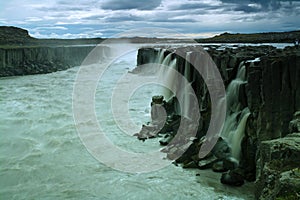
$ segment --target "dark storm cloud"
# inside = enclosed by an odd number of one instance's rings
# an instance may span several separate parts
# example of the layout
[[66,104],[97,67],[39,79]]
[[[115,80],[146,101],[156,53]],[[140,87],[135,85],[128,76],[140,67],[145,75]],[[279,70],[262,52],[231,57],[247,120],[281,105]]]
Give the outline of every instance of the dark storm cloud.
[[193,19],[175,19],[177,18],[173,19],[162,19],[156,18],[158,19],[150,19],[149,21],[153,22],[157,22],[170,23],[186,23],[193,22],[197,22],[197,20]]
[[258,15],[254,15],[256,16],[252,16],[251,18],[247,17],[249,16],[237,17],[233,20],[237,21],[250,22],[254,22],[259,21],[265,19],[265,16]]
[[[37,10],[48,12],[56,12],[63,11],[61,12],[68,11],[85,11],[90,9],[93,7],[98,7],[99,5],[99,1],[95,0],[79,0],[75,1],[63,0],[56,0],[54,5],[49,5],[45,4],[45,5],[41,7],[37,7]],[[92,5],[94,6],[91,6]]]
[[43,7],[37,8],[37,10],[47,12],[52,12],[67,11],[84,11],[88,8],[81,6],[73,6],[67,5],[69,6],[61,6],[57,7],[59,6],[47,7]]
[[[277,10],[281,8],[283,2],[290,2],[291,5],[293,1],[294,2],[299,2],[300,0],[221,0],[221,2],[226,3],[235,4],[237,8],[233,9],[237,11],[252,12],[269,10]],[[256,8],[248,5],[251,4],[255,4],[260,6],[260,8]]]
[[177,5],[173,7],[170,8],[170,10],[193,10],[198,9],[209,10],[213,10],[223,8],[223,6],[221,5],[212,5],[201,3],[187,3],[185,4]]
[[261,11],[261,8],[259,8],[247,5],[239,5],[235,7],[234,10],[235,11],[241,11],[247,13],[257,12]]
[[105,18],[105,22],[118,22],[133,21],[141,21],[145,19],[142,18],[137,16],[131,15],[126,15],[122,16],[117,16],[107,17]]
[[57,0],[56,3],[58,6],[63,5],[95,5],[99,4],[99,0],[79,0],[75,1],[63,0]]
[[130,9],[145,10],[152,10],[156,8],[161,4],[161,0],[150,0],[152,1],[144,0],[132,0],[128,1],[118,0],[108,0],[103,3],[102,3],[101,7],[102,9],[113,10],[126,10]]
[[190,36],[200,33],[211,33],[218,34],[224,32],[256,32],[279,31],[286,31],[299,29],[300,0],[293,1],[285,0],[199,0],[78,0],[74,1],[64,0],[47,0],[43,1],[33,0],[26,0],[26,4],[21,0],[8,1],[6,6],[2,3],[3,8],[0,13],[0,23],[7,25],[21,26],[27,29],[37,37],[57,38],[96,37],[108,37],[125,30],[149,27],[163,27],[179,31]]
[[99,15],[95,15],[87,17],[84,17],[81,19],[86,20],[101,20],[105,18],[107,16],[103,14],[101,15],[100,13]]

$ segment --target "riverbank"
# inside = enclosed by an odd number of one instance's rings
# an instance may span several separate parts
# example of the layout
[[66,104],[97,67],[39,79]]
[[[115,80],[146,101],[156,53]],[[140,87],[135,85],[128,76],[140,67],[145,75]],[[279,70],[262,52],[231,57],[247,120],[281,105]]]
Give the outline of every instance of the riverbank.
[[[4,48],[0,48],[0,77],[25,75],[42,74],[65,70],[71,67],[78,66],[80,65],[94,47],[95,46],[76,46],[74,47],[32,47]],[[104,46],[103,49],[107,49]],[[98,58],[101,59],[101,57]],[[94,61],[97,62],[97,60]]]

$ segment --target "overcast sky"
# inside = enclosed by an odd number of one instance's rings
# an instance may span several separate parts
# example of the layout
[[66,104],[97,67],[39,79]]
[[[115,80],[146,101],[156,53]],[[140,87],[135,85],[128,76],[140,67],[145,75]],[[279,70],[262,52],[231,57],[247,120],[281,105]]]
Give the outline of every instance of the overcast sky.
[[300,29],[300,0],[295,1],[263,0],[9,0],[0,0],[0,25],[4,25],[15,26],[27,29],[32,36],[40,38],[70,38],[93,37],[111,37],[126,30],[154,27],[171,29],[186,36],[195,38],[200,37],[206,37],[225,32],[236,32],[243,33],[277,31],[287,31]]

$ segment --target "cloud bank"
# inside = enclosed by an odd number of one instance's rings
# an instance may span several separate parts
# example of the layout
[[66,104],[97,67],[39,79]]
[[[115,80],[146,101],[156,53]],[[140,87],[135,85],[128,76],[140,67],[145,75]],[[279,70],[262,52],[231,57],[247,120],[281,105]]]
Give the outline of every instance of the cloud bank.
[[243,33],[277,31],[287,31],[300,29],[300,1],[274,0],[150,0],[80,0],[75,1],[63,0],[46,0],[42,1],[34,0],[12,0],[0,2],[0,25],[18,26],[29,30],[30,34],[35,37],[42,38],[66,38],[99,37],[111,37],[126,30],[142,28],[156,27],[172,29],[189,37],[206,37],[225,32],[238,32]]

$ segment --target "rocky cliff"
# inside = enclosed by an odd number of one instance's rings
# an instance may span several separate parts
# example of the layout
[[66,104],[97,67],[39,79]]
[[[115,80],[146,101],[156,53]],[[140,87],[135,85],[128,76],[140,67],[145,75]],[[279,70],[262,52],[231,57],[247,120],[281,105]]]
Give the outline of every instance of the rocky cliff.
[[292,119],[294,112],[300,110],[300,52],[298,48],[292,47],[288,47],[284,49],[279,49],[269,46],[263,46],[261,47],[244,47],[236,49],[228,49],[221,51],[210,49],[208,51],[219,68],[222,74],[225,83],[229,83],[241,62],[244,62],[246,69],[246,81],[243,94],[245,95],[240,99],[242,100],[250,110],[253,117],[256,121],[252,123],[256,126],[254,134],[261,140],[265,140],[283,137],[289,133],[288,129],[289,123]]
[[[0,48],[0,77],[9,76],[24,75],[35,74],[48,73],[66,69],[75,66],[79,66],[94,47],[95,46],[63,46],[59,47],[28,47],[6,48]],[[100,60],[101,55],[105,55],[101,52],[99,52]],[[98,49],[101,51],[101,48]],[[105,49],[105,47],[102,48]]]
[[[264,199],[272,199],[288,195],[288,198],[298,198],[300,190],[293,187],[289,187],[289,178],[293,177],[291,180],[299,185],[299,175],[290,175],[297,172],[299,165],[299,136],[295,135],[289,135],[289,133],[300,132],[300,128],[296,130],[291,130],[291,122],[300,108],[300,49],[296,47],[287,47],[284,49],[277,49],[271,46],[229,48],[221,49],[214,46],[209,46],[207,51],[217,66],[220,72],[227,90],[229,90],[234,79],[235,80],[243,67],[245,70],[245,76],[243,81],[238,85],[237,90],[234,94],[237,98],[239,109],[235,110],[236,114],[234,120],[237,122],[234,129],[238,129],[241,122],[244,111],[247,110],[247,116],[242,139],[239,145],[241,149],[241,155],[238,167],[232,167],[234,163],[222,158],[223,162],[221,167],[217,164],[220,159],[217,153],[212,152],[217,158],[213,163],[207,164],[195,157],[195,153],[202,140],[195,140],[191,147],[178,161],[187,167],[192,166],[200,168],[208,166],[213,166],[214,171],[225,171],[230,169],[228,173],[223,174],[221,181],[227,184],[238,185],[243,184],[243,180],[250,181],[256,181],[257,185],[257,198]],[[196,80],[192,85],[198,97],[201,113],[197,137],[201,137],[206,132],[210,119],[210,99],[202,79],[198,73]],[[139,50],[137,63],[139,65],[151,62],[157,62],[157,57],[162,56],[161,52],[164,47],[159,48],[144,48]],[[173,53],[179,50],[167,48],[163,53],[163,58],[172,53],[171,59],[177,59],[176,69],[183,74],[187,66],[185,61],[186,55],[179,56]],[[294,119],[296,122],[295,128],[300,127],[300,119]],[[227,112],[234,110],[228,104]],[[193,50],[185,47],[184,53]],[[197,72],[192,70],[192,74]],[[278,163],[275,167],[273,163]],[[263,191],[262,188],[268,188]]]
[[29,42],[33,42],[35,39],[31,37],[30,36],[27,30],[22,29],[20,28],[9,26],[0,26],[0,45],[21,45]]

